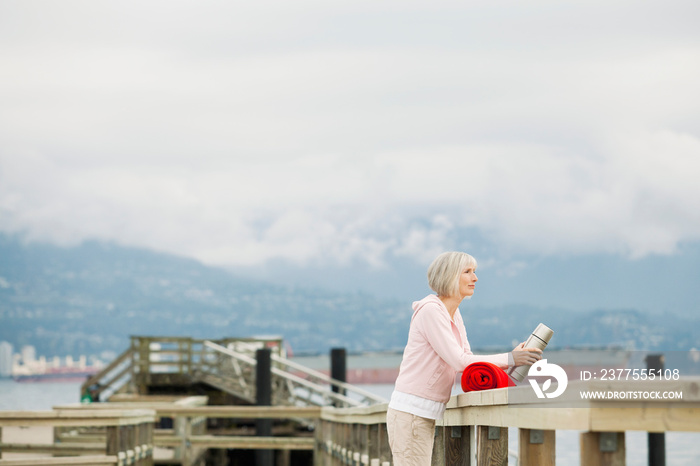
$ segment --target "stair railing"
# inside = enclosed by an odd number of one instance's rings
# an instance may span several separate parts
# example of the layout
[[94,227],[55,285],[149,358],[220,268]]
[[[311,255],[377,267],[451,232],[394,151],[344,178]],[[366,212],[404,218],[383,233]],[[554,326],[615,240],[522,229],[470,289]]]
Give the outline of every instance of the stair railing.
[[106,400],[115,393],[120,393],[126,390],[133,376],[133,353],[132,348],[129,348],[107,366],[88,378],[81,386],[81,398],[89,394],[93,401]]
[[[369,404],[384,403],[386,400],[370,392],[349,384],[334,379],[322,373],[308,368],[279,355],[272,354],[271,359],[274,363],[271,370],[273,377],[273,395],[276,399],[273,403],[284,405],[323,406],[332,405],[344,407],[361,406]],[[210,341],[206,341],[202,344],[210,354],[201,358],[210,362],[214,360],[232,367],[249,376],[242,378],[249,386],[254,398],[255,384],[254,380],[256,363],[253,353],[260,346],[240,341],[225,347]],[[208,365],[208,375],[218,375],[222,372],[221,368]],[[222,359],[221,355],[228,356],[228,361]]]

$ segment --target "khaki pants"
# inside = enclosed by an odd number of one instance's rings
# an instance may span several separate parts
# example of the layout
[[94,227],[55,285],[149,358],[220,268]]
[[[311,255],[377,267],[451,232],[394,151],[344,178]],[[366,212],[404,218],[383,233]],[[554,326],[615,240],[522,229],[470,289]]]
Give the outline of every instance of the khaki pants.
[[434,438],[435,420],[423,418],[418,416],[388,408],[387,413],[387,427],[389,442],[393,457],[393,466],[430,466],[431,462]]

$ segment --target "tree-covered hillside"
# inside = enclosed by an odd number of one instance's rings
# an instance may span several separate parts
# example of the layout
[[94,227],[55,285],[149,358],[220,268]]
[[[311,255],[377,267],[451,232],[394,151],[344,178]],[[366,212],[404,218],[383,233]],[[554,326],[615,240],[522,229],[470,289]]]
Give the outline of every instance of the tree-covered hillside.
[[[288,287],[282,275],[277,283],[265,283],[234,275],[224,270],[205,266],[194,260],[111,244],[88,242],[69,248],[22,242],[16,237],[0,235],[0,341],[9,341],[17,349],[26,344],[35,345],[38,355],[98,354],[104,351],[120,352],[128,346],[128,335],[162,335],[216,338],[229,336],[280,335],[296,353],[323,352],[338,345],[352,351],[401,350],[405,342],[411,314],[410,302],[423,296],[407,296],[405,301],[381,299],[367,294],[330,292],[310,286],[306,288]],[[593,310],[583,313],[572,313],[562,309],[544,309],[515,305],[494,309],[480,308],[476,300],[463,303],[462,309],[473,348],[507,348],[516,340],[523,340],[540,321],[556,330],[552,345],[559,347],[592,346],[621,346],[626,348],[684,350],[700,346],[700,321],[680,318],[672,315],[652,316],[633,310]]]

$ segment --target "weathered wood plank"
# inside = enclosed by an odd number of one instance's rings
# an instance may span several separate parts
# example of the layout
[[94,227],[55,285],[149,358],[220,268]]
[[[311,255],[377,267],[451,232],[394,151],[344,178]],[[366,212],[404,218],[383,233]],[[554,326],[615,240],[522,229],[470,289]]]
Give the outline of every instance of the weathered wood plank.
[[[88,387],[99,382],[104,375],[107,374],[115,369],[121,364],[126,362],[126,360],[132,358],[131,348],[123,353],[109,364],[108,366],[104,368],[98,373],[93,375],[86,380],[81,386],[81,393],[85,393]],[[102,392],[109,385],[103,384],[98,390],[98,394]],[[112,382],[117,379],[113,378]]]
[[640,406],[628,407],[624,405],[596,408],[591,409],[590,431],[614,431],[637,430],[652,432],[681,431],[686,432],[700,432],[700,404],[696,406],[685,404],[660,406],[640,404]]
[[467,426],[450,426],[445,428],[445,466],[470,466],[470,431],[471,427]]
[[368,406],[345,408],[322,407],[320,417],[326,420],[344,423],[371,424],[377,424],[386,423],[386,412],[388,404],[380,404]]
[[[697,421],[700,417],[700,403],[685,403],[680,405],[653,406],[640,402],[616,406],[587,408],[559,407],[544,407],[540,409],[512,406],[476,406],[448,409],[441,425],[486,425],[535,429],[560,430],[613,431],[632,430],[658,432],[671,431],[700,432],[700,425]],[[335,416],[336,422],[342,422],[342,416]],[[352,422],[358,422],[357,417],[352,417]],[[321,415],[325,418],[328,414],[324,411]]]
[[504,427],[512,427],[538,429],[545,428],[550,429],[589,430],[591,422],[589,409],[579,408],[545,408],[541,409],[523,408],[505,405],[489,406],[472,406],[447,409],[441,424],[446,426],[457,425],[486,425]]
[[431,465],[445,465],[445,451],[446,447],[445,440],[445,434],[446,428],[442,426],[436,426],[434,436],[433,443],[433,447],[431,461]]
[[625,466],[626,462],[625,432],[606,433],[600,432],[586,432],[580,434],[580,448],[581,464],[585,466]]
[[111,397],[109,402],[84,404],[80,403],[53,406],[54,410],[64,411],[109,410],[128,410],[139,409],[156,410],[160,408],[175,407],[186,407],[207,406],[208,396],[190,396],[186,397],[178,396],[137,396],[119,397],[114,401],[116,395]]
[[0,459],[0,466],[43,466],[58,465],[93,466],[118,465],[118,460],[117,456],[111,456],[99,455],[97,456],[78,456],[74,457],[36,458],[10,459]]
[[35,426],[39,425],[58,426],[97,426],[130,425],[155,422],[156,414],[154,410],[140,410],[136,409],[122,410],[101,410],[76,410],[64,411],[60,410],[48,411],[0,411],[0,426]]
[[374,424],[367,427],[367,446],[366,450],[369,458],[380,458],[380,439],[379,424]]
[[507,466],[508,460],[508,429],[496,427],[497,435],[494,435],[494,429],[489,430],[489,426],[477,426],[477,466]]
[[180,416],[193,417],[222,418],[261,419],[313,418],[319,418],[321,413],[321,407],[270,406],[203,406],[199,407],[177,406],[160,406],[156,407],[157,415],[161,417],[176,417]]
[[555,455],[556,447],[554,430],[541,430],[519,429],[519,466],[555,466]]
[[106,435],[103,433],[63,433],[55,436],[55,441],[59,442],[74,443],[89,443],[104,444],[106,440]]
[[389,462],[391,458],[391,451],[388,438],[388,434],[387,427],[385,423],[379,425],[380,453],[380,459],[382,463]]
[[128,403],[155,402],[162,402],[173,403],[183,399],[192,398],[188,396],[184,397],[181,395],[171,395],[149,394],[144,395],[140,394],[122,393],[124,394],[114,394],[109,399],[109,404],[114,404],[123,402]]
[[89,453],[92,454],[104,454],[106,449],[105,442],[99,443],[74,443],[60,442],[62,443],[48,444],[24,443],[0,443],[0,449],[5,453],[60,453],[66,455],[80,455]]
[[[297,450],[313,450],[315,442],[314,438],[310,437],[265,437],[241,436],[191,435],[188,439],[190,445],[194,447],[217,448],[244,449],[264,449]],[[156,439],[156,446],[173,447],[182,445],[183,438],[175,435],[173,436],[161,436]]]

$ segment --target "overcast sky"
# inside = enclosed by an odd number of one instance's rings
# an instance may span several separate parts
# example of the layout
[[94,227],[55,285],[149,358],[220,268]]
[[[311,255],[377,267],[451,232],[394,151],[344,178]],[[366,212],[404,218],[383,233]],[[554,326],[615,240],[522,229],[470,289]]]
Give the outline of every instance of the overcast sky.
[[475,231],[507,254],[562,255],[604,253],[634,258],[673,253],[680,244],[700,240],[700,2],[690,1],[340,1],[3,1],[0,5],[0,230],[69,245],[91,237],[191,256],[210,264],[246,266],[282,259],[300,264],[382,264],[393,256],[424,261],[442,249],[468,249],[471,240],[462,232]]

